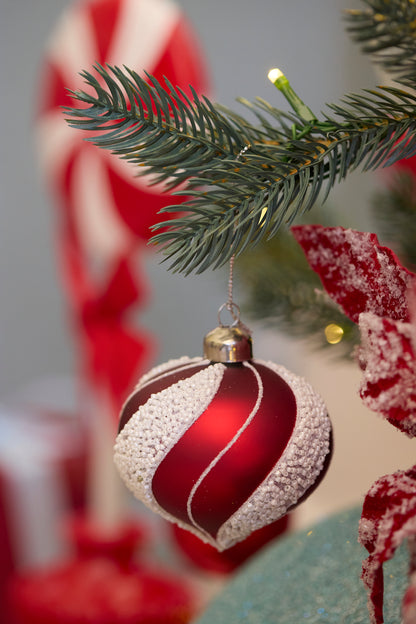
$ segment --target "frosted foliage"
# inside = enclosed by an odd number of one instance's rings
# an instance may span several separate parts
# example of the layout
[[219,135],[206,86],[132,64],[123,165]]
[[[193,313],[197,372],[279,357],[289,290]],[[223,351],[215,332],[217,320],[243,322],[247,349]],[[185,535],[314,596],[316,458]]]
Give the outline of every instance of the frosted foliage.
[[393,474],[382,477],[373,484],[366,497],[359,529],[359,541],[368,551],[370,555],[363,563],[362,579],[368,590],[368,602],[371,624],[383,624],[383,578],[382,567],[385,562],[392,558],[399,545],[406,539],[415,535],[416,531],[416,498],[415,494],[416,480],[416,466],[406,471],[399,471]]
[[[394,253],[390,249],[380,246],[376,235],[339,228],[327,228],[311,225],[292,228],[295,237],[301,245],[311,266],[319,275],[328,294],[361,329],[362,343],[357,356],[363,372],[359,394],[367,407],[381,414],[393,425],[411,437],[416,436],[416,276],[401,265]],[[359,531],[360,542],[369,551],[369,557],[364,561],[362,578],[368,590],[368,605],[371,624],[383,624],[383,564],[391,558],[402,541],[410,538],[414,548],[409,571],[415,573],[416,563],[416,466],[406,472],[400,472],[380,478],[371,488],[365,499]],[[414,577],[403,602],[403,624],[416,624],[416,591]]]
[[318,273],[326,290],[331,297],[354,322],[358,322],[359,313],[371,312],[379,316],[388,316],[396,320],[408,321],[408,309],[406,295],[413,276],[399,261],[391,250],[380,245],[375,234],[337,227],[333,228],[311,225],[291,228],[295,237],[301,245],[311,267]]
[[360,388],[360,395],[365,404],[371,409],[388,418],[390,422],[410,436],[416,436],[416,354],[414,348],[414,327],[409,323],[404,323],[387,318],[381,318],[369,313],[360,315],[359,323],[362,339],[362,343],[359,356],[364,372]]

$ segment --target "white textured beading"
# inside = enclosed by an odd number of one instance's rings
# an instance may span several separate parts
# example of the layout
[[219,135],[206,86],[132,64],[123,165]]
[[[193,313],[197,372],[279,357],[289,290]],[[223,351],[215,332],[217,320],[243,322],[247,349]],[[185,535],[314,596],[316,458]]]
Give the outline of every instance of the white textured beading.
[[[189,525],[180,522],[159,506],[152,492],[152,479],[159,465],[176,443],[193,423],[206,409],[216,394],[225,370],[225,364],[214,364],[203,369],[192,376],[182,380],[151,396],[145,404],[139,407],[138,411],[131,417],[117,437],[114,449],[114,460],[121,477],[126,485],[138,499],[142,500],[147,506],[167,519],[189,529]],[[139,387],[143,387],[150,378],[155,378],[178,365],[195,364],[207,362],[201,358],[185,358],[174,360],[154,369],[139,382]],[[208,537],[204,535],[205,542]]]

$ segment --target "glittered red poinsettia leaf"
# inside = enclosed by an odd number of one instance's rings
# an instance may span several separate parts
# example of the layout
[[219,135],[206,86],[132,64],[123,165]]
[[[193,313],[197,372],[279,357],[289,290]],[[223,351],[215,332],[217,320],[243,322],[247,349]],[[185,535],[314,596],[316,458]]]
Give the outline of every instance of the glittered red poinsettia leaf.
[[381,246],[375,234],[337,227],[326,227],[319,225],[303,225],[291,227],[295,238],[301,246],[312,269],[317,272],[328,294],[343,310],[350,319],[357,323],[361,312],[371,312],[377,315],[407,322],[409,318],[406,294],[411,280],[416,276],[401,265],[397,257],[389,248]]
[[371,624],[383,624],[383,564],[392,558],[398,546],[407,538],[413,538],[416,534],[416,465],[406,471],[399,471],[393,474],[382,477],[375,482],[366,496],[359,527],[359,540],[369,553],[368,558],[363,562],[362,571],[362,578],[368,590],[368,604]]
[[360,388],[360,396],[366,406],[372,410],[382,415],[393,425],[411,437],[416,436],[416,345],[414,339],[415,328],[413,324],[396,321],[386,317],[381,318],[371,313],[362,313],[359,318],[359,325],[362,339],[359,354],[359,359],[363,372]]

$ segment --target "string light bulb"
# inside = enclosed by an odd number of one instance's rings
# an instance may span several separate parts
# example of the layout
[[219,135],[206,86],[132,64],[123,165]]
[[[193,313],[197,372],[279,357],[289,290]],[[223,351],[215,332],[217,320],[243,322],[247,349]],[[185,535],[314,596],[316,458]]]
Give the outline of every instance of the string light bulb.
[[283,76],[284,76],[282,71],[280,69],[276,68],[273,68],[269,70],[268,75],[269,80],[274,84],[277,80]]
[[344,335],[344,331],[342,327],[336,324],[332,323],[327,325],[325,329],[325,336],[328,343],[333,345],[338,344],[342,340]]
[[269,80],[282,92],[297,115],[308,122],[312,121],[316,121],[316,117],[309,107],[308,108],[295,92],[291,86],[287,78],[280,69],[274,68],[269,70],[268,75]]

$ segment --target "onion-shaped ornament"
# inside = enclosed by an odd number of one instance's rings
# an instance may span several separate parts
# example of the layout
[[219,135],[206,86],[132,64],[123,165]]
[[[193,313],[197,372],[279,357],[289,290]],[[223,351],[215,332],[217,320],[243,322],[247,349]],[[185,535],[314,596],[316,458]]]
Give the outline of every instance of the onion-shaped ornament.
[[185,357],[162,364],[143,376],[122,409],[119,430],[115,446],[115,463],[124,482],[137,498],[165,518],[192,532],[221,551],[243,540],[254,531],[278,520],[308,495],[320,481],[327,468],[331,454],[331,424],[323,401],[307,382],[280,365],[252,358],[251,335],[239,320],[230,326],[220,325],[206,336],[204,342],[204,357]]

